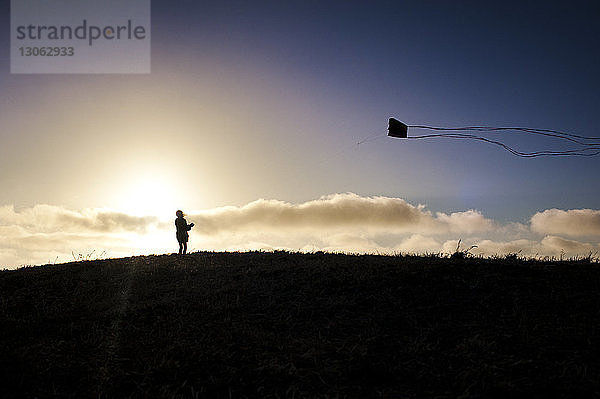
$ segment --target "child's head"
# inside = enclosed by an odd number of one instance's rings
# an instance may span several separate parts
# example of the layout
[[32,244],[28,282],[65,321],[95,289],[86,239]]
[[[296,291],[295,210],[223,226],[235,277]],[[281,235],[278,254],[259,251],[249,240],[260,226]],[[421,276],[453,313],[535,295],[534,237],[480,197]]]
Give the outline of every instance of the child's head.
[[176,212],[176,216],[179,217],[183,217],[184,215],[182,211],[181,210],[177,210]]

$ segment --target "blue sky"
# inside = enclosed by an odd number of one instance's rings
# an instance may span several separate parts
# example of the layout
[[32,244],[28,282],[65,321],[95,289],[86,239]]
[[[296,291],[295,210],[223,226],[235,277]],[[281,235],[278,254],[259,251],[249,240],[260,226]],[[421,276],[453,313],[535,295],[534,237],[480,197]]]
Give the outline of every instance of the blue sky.
[[[318,131],[304,134],[319,147],[325,136],[332,139],[328,151],[384,128],[387,117],[394,116],[408,123],[453,126],[471,124],[549,128],[597,136],[595,112],[600,104],[599,56],[597,46],[599,10],[593,3],[536,2],[525,4],[516,2],[354,2],[240,3],[228,6],[183,1],[178,7],[163,7],[155,2],[153,23],[158,32],[169,25],[164,46],[177,42],[176,48],[164,54],[165,58],[189,55],[195,60],[187,67],[193,69],[197,58],[216,56],[225,64],[236,64],[252,78],[271,79],[284,91],[291,90],[315,105],[313,119],[324,123]],[[438,207],[484,207],[498,217],[528,216],[532,211],[549,207],[599,207],[599,188],[594,186],[599,159],[555,159],[521,160],[479,143],[424,142],[406,143],[382,140],[361,148],[362,154],[327,166],[345,168],[362,182],[333,189],[406,196],[416,201],[435,202]],[[521,136],[509,141],[527,149],[545,148],[555,143]],[[291,119],[284,124],[302,129],[303,120]],[[154,40],[161,47],[163,36],[155,33]],[[316,129],[310,123],[306,130]],[[279,134],[286,135],[285,127]]]
[[[203,211],[225,206],[241,207],[261,198],[299,204],[332,194],[350,192],[362,197],[400,198],[413,205],[424,204],[433,212],[449,213],[476,210],[499,223],[527,223],[535,213],[550,209],[600,209],[599,157],[520,159],[496,147],[478,142],[438,140],[408,142],[384,137],[357,147],[355,142],[374,133],[385,133],[388,117],[395,117],[407,123],[440,126],[483,125],[546,128],[599,137],[596,115],[600,105],[600,51],[598,47],[600,8],[593,2],[374,1],[222,2],[153,0],[152,5],[152,73],[148,75],[11,75],[8,55],[10,14],[7,0],[1,5],[0,66],[0,156],[2,161],[0,205],[13,206],[17,213],[41,203],[73,210],[108,208],[130,213],[135,204],[123,202],[123,196],[142,204],[154,191],[169,192],[156,215],[171,214],[171,207]],[[556,141],[518,134],[501,138],[524,151],[556,147]],[[137,213],[153,213],[150,206]]]

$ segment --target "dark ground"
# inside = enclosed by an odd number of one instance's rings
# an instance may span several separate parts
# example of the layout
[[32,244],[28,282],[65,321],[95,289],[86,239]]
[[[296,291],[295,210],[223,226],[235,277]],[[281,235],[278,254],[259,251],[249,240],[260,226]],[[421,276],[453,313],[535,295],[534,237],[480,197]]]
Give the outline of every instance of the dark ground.
[[362,255],[259,253],[200,253],[184,256],[167,255],[91,261],[0,272],[0,397],[67,397],[80,398],[163,397],[186,398],[211,397],[404,397],[499,397],[600,397],[600,265],[587,262],[528,262],[516,260],[446,259],[435,257],[368,256]]

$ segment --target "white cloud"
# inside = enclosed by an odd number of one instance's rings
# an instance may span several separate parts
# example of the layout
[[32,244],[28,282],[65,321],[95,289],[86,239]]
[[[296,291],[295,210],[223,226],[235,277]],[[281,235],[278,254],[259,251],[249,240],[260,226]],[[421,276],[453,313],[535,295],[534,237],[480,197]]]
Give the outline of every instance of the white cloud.
[[555,236],[546,236],[541,242],[542,252],[547,253],[560,254],[563,250],[566,256],[570,256],[583,255],[600,250],[600,245],[581,242],[570,240]]
[[74,211],[55,206],[40,204],[30,208],[25,208],[19,212],[15,211],[14,206],[0,206],[0,226],[16,226],[37,232],[45,232],[68,231],[77,232],[86,231],[107,232],[128,231],[143,232],[149,227],[157,223],[158,219],[152,216],[141,217],[129,215],[122,212],[100,209],[87,209],[80,211]]
[[492,230],[494,226],[492,220],[486,218],[478,211],[471,210],[464,212],[456,212],[449,215],[441,213],[437,213],[437,220],[441,223],[446,224],[452,232],[466,233],[483,232]]
[[533,231],[543,234],[550,234],[565,235],[574,237],[591,236],[600,236],[600,210],[584,209],[565,210],[554,209],[551,209],[539,212],[532,216],[531,221],[531,227]]
[[197,221],[198,227],[201,232],[208,235],[225,232],[261,229],[284,232],[301,230],[306,231],[329,231],[333,232],[349,229],[360,229],[372,231],[383,230],[394,232],[416,232],[434,234],[442,234],[450,232],[466,232],[489,231],[493,226],[493,222],[483,216],[480,212],[472,210],[450,214],[438,213],[435,216],[422,205],[416,206],[408,203],[402,199],[378,196],[370,197],[362,197],[352,193],[325,196],[317,200],[296,204],[275,200],[258,200],[240,207],[225,207],[199,213],[189,216]]
[[[225,207],[202,211],[188,216],[188,221],[197,223],[191,233],[189,248],[193,250],[229,250],[280,249],[312,251],[318,250],[372,253],[454,253],[458,239],[462,239],[462,250],[477,245],[472,253],[486,255],[502,255],[510,253],[519,253],[525,256],[577,256],[600,250],[598,242],[589,238],[600,234],[598,224],[599,210],[578,210],[562,211],[553,209],[535,214],[528,225],[513,222],[497,223],[476,210],[470,210],[450,213],[431,212],[422,205],[413,205],[402,199],[378,196],[364,197],[350,193],[325,196],[318,199],[297,204],[275,200],[258,200],[239,207]],[[26,264],[37,264],[69,261],[73,259],[72,253],[84,255],[105,253],[111,257],[139,254],[172,252],[177,248],[172,220],[165,221],[153,216],[140,217],[105,209],[86,209],[77,211],[49,205],[38,205],[17,211],[11,206],[0,206],[0,267],[13,267]],[[576,241],[565,237],[588,236],[588,239]]]
[[414,254],[437,253],[444,252],[443,247],[438,241],[431,237],[426,237],[419,234],[415,234],[410,236],[395,247],[399,252],[403,253]]
[[524,256],[537,256],[540,252],[539,248],[540,244],[538,241],[523,239],[501,242],[503,241],[495,241],[487,239],[476,242],[477,248],[472,251],[474,253],[486,256],[498,255],[500,256],[508,254],[518,254]]
[[140,237],[145,237],[146,241],[155,233],[159,225],[158,219],[152,216],[140,217],[104,209],[86,209],[78,212],[55,206],[41,204],[18,211],[12,206],[0,206],[0,267],[14,267],[22,265],[71,261],[80,254],[84,256],[98,256],[103,253],[107,256],[122,256],[143,253],[149,253],[153,251],[145,246]]

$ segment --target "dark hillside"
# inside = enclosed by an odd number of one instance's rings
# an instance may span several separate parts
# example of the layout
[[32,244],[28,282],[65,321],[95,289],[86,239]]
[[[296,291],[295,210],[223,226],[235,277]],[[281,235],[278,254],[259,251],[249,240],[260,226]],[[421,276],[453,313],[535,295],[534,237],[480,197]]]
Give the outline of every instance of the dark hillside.
[[167,255],[91,261],[0,272],[0,397],[65,397],[82,398],[145,397],[205,398],[223,397],[461,397],[600,397],[600,268],[598,264],[569,262],[544,263],[513,260],[453,259],[421,257],[361,256],[325,254],[257,253],[198,253],[185,256]]

